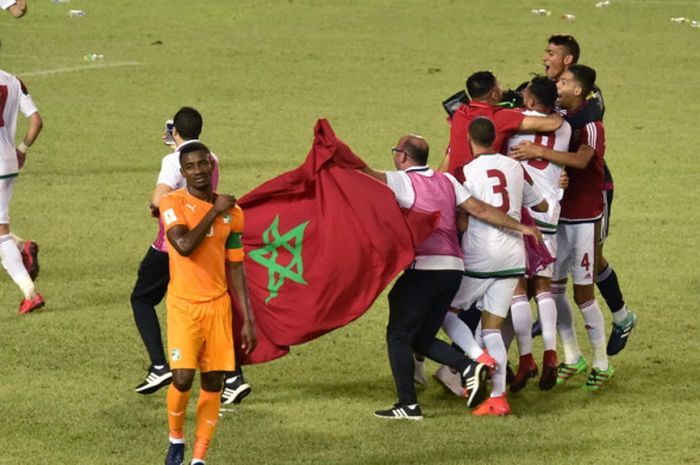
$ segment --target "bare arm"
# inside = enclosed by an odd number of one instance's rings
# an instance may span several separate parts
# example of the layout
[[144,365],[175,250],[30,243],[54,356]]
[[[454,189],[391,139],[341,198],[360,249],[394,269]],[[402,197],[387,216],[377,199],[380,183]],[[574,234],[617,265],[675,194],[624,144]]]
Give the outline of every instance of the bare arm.
[[564,120],[558,113],[552,113],[546,117],[536,116],[525,116],[522,121],[519,127],[519,132],[551,132],[555,131],[563,124]]
[[244,321],[242,331],[242,347],[248,355],[255,349],[257,342],[255,331],[255,324],[250,305],[243,262],[234,262],[226,261],[229,290],[233,291],[233,295],[244,314]]
[[556,151],[533,143],[529,141],[524,141],[516,146],[511,148],[510,156],[519,161],[541,158],[561,165],[578,169],[582,169],[586,167],[595,153],[594,148],[583,143],[576,152],[568,152]]
[[27,149],[35,142],[43,126],[43,121],[39,113],[40,112],[35,112],[28,117],[28,127],[27,132],[20,145],[16,147],[16,154],[18,161],[19,168],[22,168],[26,160]]
[[437,169],[437,171],[442,172],[447,172],[449,167],[450,156],[449,153],[446,153],[443,159],[443,160]]
[[27,0],[16,0],[16,3],[10,6],[7,10],[14,18],[20,18],[26,14],[27,10]]
[[366,166],[359,170],[385,184],[387,184],[387,177],[385,172],[381,171],[375,170],[368,166]]
[[169,242],[181,256],[189,256],[201,242],[209,230],[213,222],[218,215],[223,212],[234,206],[236,201],[232,196],[220,194],[216,199],[213,206],[196,226],[190,230],[184,225],[179,224],[172,227],[167,231],[167,237]]
[[501,227],[519,232],[525,235],[529,235],[535,237],[538,241],[542,240],[541,234],[536,227],[524,225],[492,206],[473,197],[471,197],[467,200],[458,206],[471,215],[494,226]]

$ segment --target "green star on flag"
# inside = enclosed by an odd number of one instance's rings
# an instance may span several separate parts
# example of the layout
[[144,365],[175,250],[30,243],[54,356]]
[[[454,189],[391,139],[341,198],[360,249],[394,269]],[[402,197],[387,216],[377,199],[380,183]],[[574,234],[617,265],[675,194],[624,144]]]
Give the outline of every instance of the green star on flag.
[[[267,303],[279,295],[279,290],[287,279],[304,285],[308,284],[303,278],[303,269],[302,248],[305,229],[309,221],[302,223],[281,235],[279,231],[279,215],[277,215],[271,224],[263,233],[262,237],[265,245],[258,249],[249,252],[250,258],[268,269],[268,288],[269,294],[265,301]],[[285,266],[277,262],[280,248],[289,252],[292,256],[291,261]]]

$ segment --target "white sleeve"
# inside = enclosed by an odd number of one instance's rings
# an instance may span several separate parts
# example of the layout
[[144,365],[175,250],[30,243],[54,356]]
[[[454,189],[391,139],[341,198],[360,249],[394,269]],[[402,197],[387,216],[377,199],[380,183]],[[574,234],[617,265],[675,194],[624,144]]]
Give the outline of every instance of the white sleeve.
[[524,178],[523,183],[523,206],[530,207],[534,206],[538,204],[544,199],[540,191],[534,183],[529,177],[525,169],[521,167],[523,174]]
[[394,193],[397,201],[400,206],[404,208],[411,208],[415,201],[415,192],[409,177],[405,172],[399,171],[389,171],[385,173],[387,177],[387,185]]
[[29,94],[22,94],[20,98],[20,104],[19,108],[26,118],[39,111],[38,110],[32,98]]
[[556,131],[555,136],[555,143],[553,149],[556,151],[568,152],[570,143],[571,135],[572,130],[570,124],[567,122],[565,120],[561,127]]
[[176,152],[163,158],[160,171],[157,180],[156,184],[164,184],[174,189],[180,188],[183,183],[183,177],[180,171],[179,161],[177,157],[177,152]]
[[0,8],[6,10],[11,6],[15,4],[17,2],[14,0],[0,0]]
[[449,173],[445,173],[446,177],[450,180],[453,185],[455,193],[456,199],[456,205],[459,205],[468,200],[472,196],[468,189]]

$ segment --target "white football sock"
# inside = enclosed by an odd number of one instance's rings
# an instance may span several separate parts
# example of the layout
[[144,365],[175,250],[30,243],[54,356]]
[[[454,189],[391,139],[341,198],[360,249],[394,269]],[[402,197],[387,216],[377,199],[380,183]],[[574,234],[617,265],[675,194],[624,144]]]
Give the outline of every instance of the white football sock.
[[29,275],[23,263],[21,254],[12,236],[8,234],[0,237],[0,255],[2,264],[12,279],[19,287],[24,295],[25,299],[31,299],[35,294],[35,289],[34,284]]
[[478,345],[474,336],[468,326],[454,313],[448,310],[443,323],[443,329],[453,342],[459,346],[469,358],[476,360],[483,352],[482,348]]
[[623,307],[619,310],[612,313],[613,322],[618,325],[622,324],[626,319],[628,314],[628,311],[625,304]]
[[605,325],[604,318],[596,300],[594,299],[579,306],[584,320],[585,321],[589,339],[593,350],[593,356],[592,367],[602,370],[607,370],[609,366],[606,350],[606,338],[604,326]]
[[542,335],[544,350],[556,350],[557,322],[557,308],[551,293],[547,292],[544,292],[537,295],[536,298],[539,313],[539,317],[542,329]]
[[566,292],[566,284],[551,284],[551,290],[552,296],[555,302],[557,310],[557,326],[564,351],[564,363],[569,364],[573,364],[577,362],[581,356],[580,349],[577,340],[573,323],[573,313]]
[[506,379],[506,374],[507,354],[500,330],[494,329],[482,330],[482,336],[485,346],[489,353],[497,363],[496,369],[493,374],[492,379],[493,386],[492,387],[491,397],[501,396],[505,393]]
[[531,334],[532,328],[532,317],[530,305],[526,295],[514,295],[512,299],[511,308],[511,314],[513,327],[518,347],[519,356],[527,355],[532,353],[532,338]]

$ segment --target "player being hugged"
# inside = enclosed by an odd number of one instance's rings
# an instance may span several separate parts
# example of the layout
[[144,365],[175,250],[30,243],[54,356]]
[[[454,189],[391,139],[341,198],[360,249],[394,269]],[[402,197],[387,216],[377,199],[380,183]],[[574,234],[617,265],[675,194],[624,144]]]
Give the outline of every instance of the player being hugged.
[[[527,290],[529,280],[538,308],[542,330],[544,350],[542,373],[539,385],[542,390],[551,389],[556,384],[558,363],[556,354],[557,312],[551,293],[551,279],[554,265],[550,265],[526,279],[521,277],[515,291],[511,307],[511,314],[520,357],[518,370],[510,386],[512,393],[522,389],[529,378],[537,374],[538,368],[532,356],[532,337],[531,333],[532,319]],[[545,245],[553,258],[557,256],[556,234],[560,213],[560,203],[563,193],[560,187],[560,178],[564,167],[560,165],[541,158],[522,161],[524,168],[546,200],[549,206],[546,212],[529,211],[532,217],[543,235]],[[523,100],[527,110],[523,113],[528,116],[545,117],[554,112],[557,96],[556,83],[544,76],[539,76],[532,79],[523,91]],[[559,151],[568,151],[571,133],[571,127],[567,121],[556,131],[544,133],[520,133],[510,138],[507,146],[513,147],[524,141]]]
[[215,193],[212,188],[212,164],[209,150],[202,143],[190,143],[180,150],[181,171],[187,183],[186,187],[167,194],[161,200],[160,209],[168,240],[173,249],[169,254],[170,279],[166,302],[168,351],[173,380],[167,394],[167,404],[170,433],[166,465],[181,465],[184,457],[184,431],[185,413],[196,368],[201,372],[201,387],[197,406],[195,439],[192,464],[204,464],[204,459],[218,420],[223,373],[235,369],[231,302],[227,289],[231,288],[244,314],[241,346],[249,353],[256,347],[254,324],[250,308],[243,266],[244,255],[241,239],[244,223],[243,213],[233,196]]

